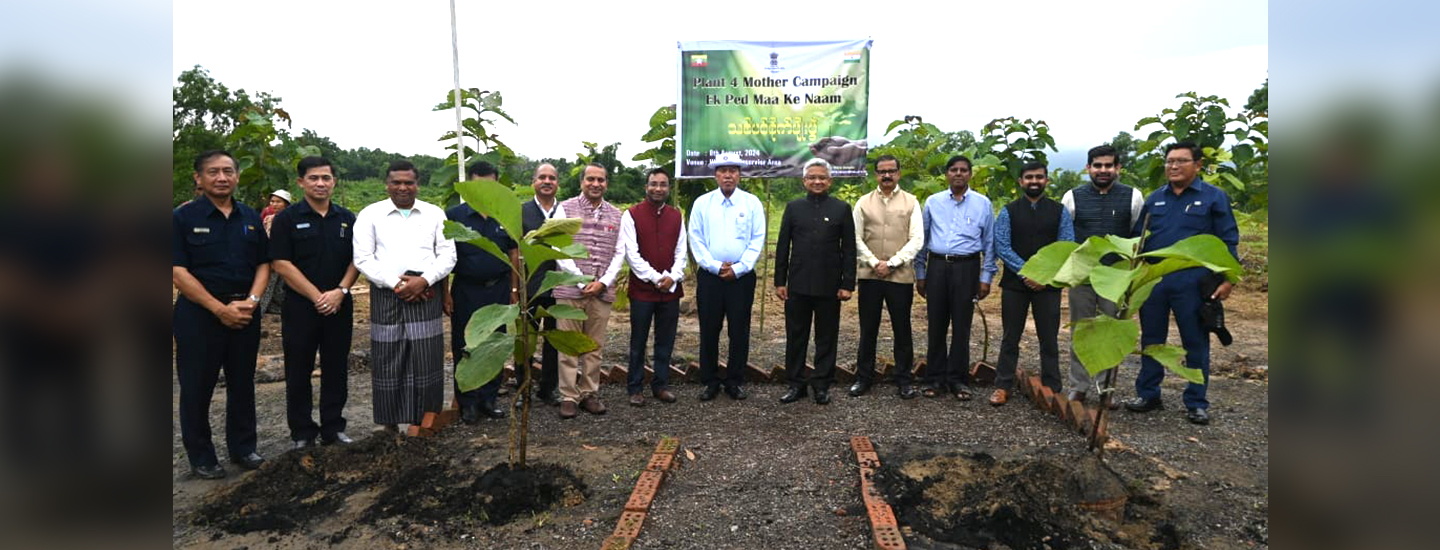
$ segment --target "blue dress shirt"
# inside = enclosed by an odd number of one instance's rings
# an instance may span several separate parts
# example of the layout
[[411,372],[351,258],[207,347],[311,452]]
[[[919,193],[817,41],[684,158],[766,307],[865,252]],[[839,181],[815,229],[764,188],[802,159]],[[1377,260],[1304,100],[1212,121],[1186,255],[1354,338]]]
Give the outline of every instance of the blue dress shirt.
[[988,198],[968,188],[960,200],[956,201],[948,188],[927,198],[923,210],[925,245],[915,259],[916,279],[921,280],[926,278],[928,254],[966,255],[983,252],[980,282],[987,284],[991,282],[998,269],[992,258],[994,254],[994,214],[991,202]]
[[1146,239],[1143,251],[1147,252],[1170,246],[1185,238],[1201,234],[1211,234],[1221,239],[1226,244],[1229,251],[1238,260],[1237,247],[1239,240],[1238,226],[1227,193],[1197,178],[1177,196],[1168,183],[1148,195],[1133,229],[1133,235],[1139,235],[1144,227],[1146,213],[1150,216],[1148,228],[1152,235]]
[[736,188],[728,198],[717,188],[696,199],[690,211],[689,230],[690,247],[693,257],[700,268],[718,276],[723,262],[731,262],[734,273],[737,278],[753,271],[766,237],[766,220],[763,205],[755,195]]
[[[1003,261],[1008,270],[1017,273],[1023,268],[1025,261],[1012,249],[1011,232],[1011,225],[1007,208],[1001,208],[995,223],[995,235],[994,240],[995,260]],[[1070,214],[1065,208],[1060,208],[1061,214],[1057,241],[1075,241],[1073,224]],[[1030,203],[1031,208],[1035,208],[1035,203]]]

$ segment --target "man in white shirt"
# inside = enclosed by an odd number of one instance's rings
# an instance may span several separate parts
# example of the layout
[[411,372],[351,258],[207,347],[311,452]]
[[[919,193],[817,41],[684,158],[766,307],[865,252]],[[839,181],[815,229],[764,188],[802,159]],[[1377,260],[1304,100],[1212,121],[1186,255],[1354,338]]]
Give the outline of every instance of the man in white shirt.
[[644,360],[649,329],[653,319],[655,335],[652,392],[657,400],[668,404],[677,400],[668,387],[669,366],[679,319],[679,301],[684,293],[682,284],[687,249],[682,216],[678,209],[666,203],[670,195],[670,175],[662,168],[656,168],[648,173],[645,200],[624,211],[621,220],[621,245],[630,268],[630,277],[627,292],[630,299],[631,325],[627,391],[631,406],[643,406]]
[[445,350],[441,301],[430,287],[445,278],[457,263],[454,243],[443,236],[444,211],[436,206],[416,199],[418,172],[410,161],[393,160],[386,173],[386,190],[390,198],[367,206],[358,214],[353,238],[354,264],[370,283],[374,420],[391,432],[398,432],[398,424],[419,424],[425,412],[439,412],[443,407],[444,385],[443,359]]

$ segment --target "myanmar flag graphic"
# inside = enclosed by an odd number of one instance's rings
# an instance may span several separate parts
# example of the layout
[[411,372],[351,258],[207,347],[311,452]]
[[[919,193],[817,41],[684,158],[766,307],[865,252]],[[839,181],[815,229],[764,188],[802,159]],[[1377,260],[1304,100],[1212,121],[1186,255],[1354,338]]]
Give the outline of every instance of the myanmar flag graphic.
[[690,67],[704,67],[708,66],[707,54],[692,54],[690,57]]

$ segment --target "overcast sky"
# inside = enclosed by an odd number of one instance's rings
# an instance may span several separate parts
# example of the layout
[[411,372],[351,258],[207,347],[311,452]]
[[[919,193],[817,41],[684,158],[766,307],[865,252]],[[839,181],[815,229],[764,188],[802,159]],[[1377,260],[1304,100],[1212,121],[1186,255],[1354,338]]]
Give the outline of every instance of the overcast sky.
[[[889,121],[915,113],[946,130],[978,130],[990,119],[1007,116],[1047,120],[1067,165],[1138,120],[1179,104],[1174,95],[1188,91],[1225,96],[1237,107],[1268,77],[1267,7],[1265,1],[943,3],[897,0],[882,2],[480,2],[457,0],[461,86],[501,91],[518,127],[501,122],[496,132],[520,154],[533,158],[574,156],[583,141],[622,142],[622,161],[647,147],[639,140],[655,108],[677,102],[677,41],[729,39],[791,41],[872,38],[870,140],[878,144]],[[449,3],[443,0],[413,2],[254,0],[241,4],[178,0],[173,3],[173,75],[200,64],[227,87],[275,93],[294,120],[293,134],[307,127],[347,148],[368,147],[407,154],[444,155],[438,136],[454,127],[453,112],[430,112],[453,85]]]

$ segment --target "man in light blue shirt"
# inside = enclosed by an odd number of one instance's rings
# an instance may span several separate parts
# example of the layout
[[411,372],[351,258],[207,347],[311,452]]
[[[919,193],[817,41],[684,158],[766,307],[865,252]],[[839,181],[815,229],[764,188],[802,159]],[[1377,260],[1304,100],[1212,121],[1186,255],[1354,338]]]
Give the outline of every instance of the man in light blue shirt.
[[700,350],[701,380],[705,387],[700,397],[702,401],[713,399],[719,393],[722,383],[718,375],[719,337],[722,323],[728,325],[729,349],[726,377],[723,382],[725,393],[735,400],[745,399],[743,373],[748,361],[750,321],[756,283],[754,268],[759,258],[766,235],[766,220],[763,205],[756,196],[738,188],[742,161],[736,153],[722,153],[711,162],[718,188],[698,197],[690,209],[689,232],[690,250],[698,266],[696,300],[700,323]]
[[[969,386],[969,337],[975,303],[988,295],[997,267],[993,261],[994,213],[989,199],[967,187],[972,175],[970,159],[957,154],[946,162],[946,176],[951,188],[926,198],[923,211],[925,246],[915,259],[916,291],[927,299],[928,347],[924,395],[932,398],[948,392],[964,402],[974,396]],[[954,332],[947,351],[946,332],[953,327]]]

